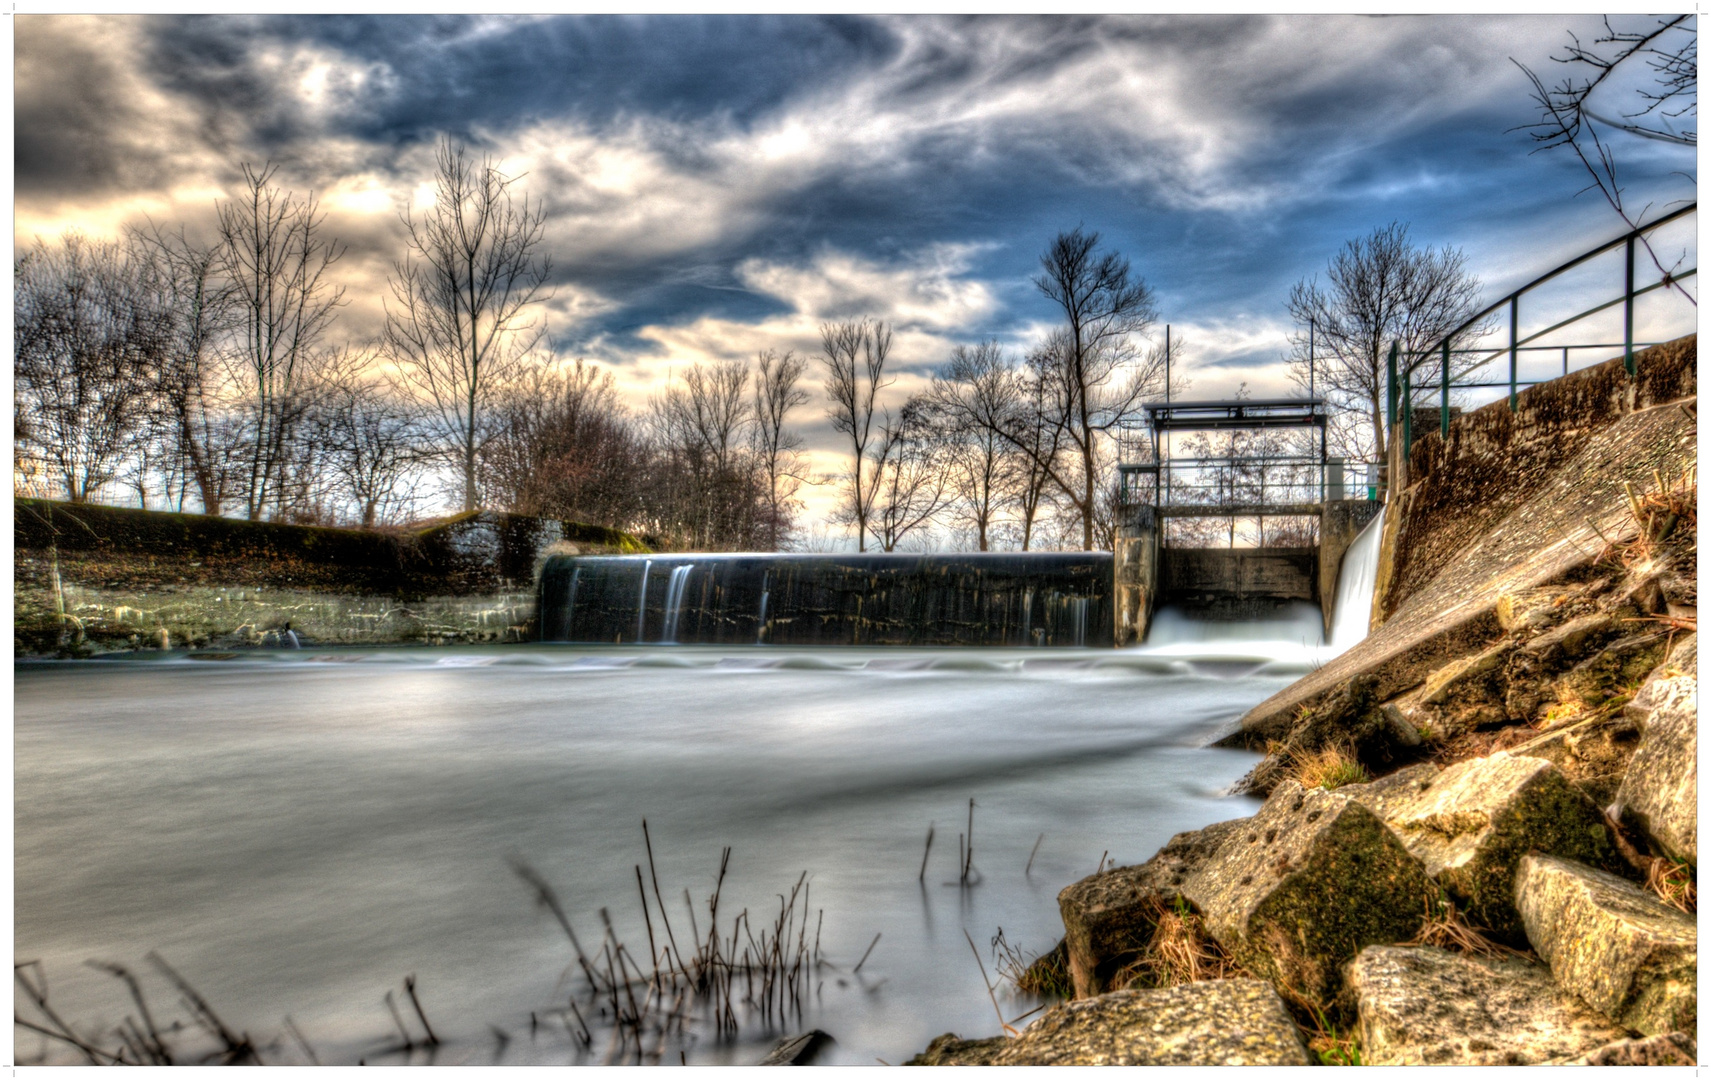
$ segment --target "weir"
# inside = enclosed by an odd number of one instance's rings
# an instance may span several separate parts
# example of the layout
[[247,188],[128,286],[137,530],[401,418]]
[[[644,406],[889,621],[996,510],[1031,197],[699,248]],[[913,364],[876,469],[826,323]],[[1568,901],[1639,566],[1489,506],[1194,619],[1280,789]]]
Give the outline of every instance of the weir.
[[1070,553],[886,554],[698,554],[642,556],[557,556],[545,563],[540,582],[540,634],[545,641],[627,644],[1110,646],[1112,642],[1112,555],[1102,552]]

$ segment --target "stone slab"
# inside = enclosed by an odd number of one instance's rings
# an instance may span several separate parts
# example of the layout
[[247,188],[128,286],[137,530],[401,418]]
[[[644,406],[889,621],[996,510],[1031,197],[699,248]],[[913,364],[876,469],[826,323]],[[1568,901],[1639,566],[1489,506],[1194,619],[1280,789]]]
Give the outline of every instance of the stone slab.
[[1566,856],[1597,866],[1614,868],[1618,857],[1599,808],[1556,767],[1542,758],[1499,753],[1451,765],[1433,778],[1418,773],[1412,784],[1388,789],[1386,797],[1375,803],[1408,851],[1423,863],[1427,872],[1469,918],[1506,939],[1519,942],[1525,935],[1514,902],[1514,874],[1522,857],[1533,850]]
[[1341,966],[1367,945],[1405,940],[1416,931],[1435,891],[1422,866],[1373,812],[1349,797],[1284,781],[1257,814],[1185,880],[1181,890],[1202,914],[1206,931],[1248,971],[1312,1002],[1329,1003],[1338,988]]
[[1076,997],[1092,997],[1112,989],[1113,976],[1145,951],[1153,935],[1157,913],[1181,895],[1181,886],[1188,873],[1196,867],[1228,837],[1245,826],[1243,818],[1176,835],[1146,863],[1106,871],[1078,881],[1060,892],[1058,902],[1065,930],[1064,946]]
[[[986,1041],[978,1051],[935,1042],[940,1060],[930,1062],[917,1058],[912,1063],[929,1064],[1190,1066],[1237,1065],[1300,1066],[1314,1063],[1284,1003],[1271,986],[1258,980],[1242,979],[1192,983],[1166,989],[1126,990],[1055,1006],[1014,1039]],[[1001,1043],[984,1061],[971,1060],[986,1055],[992,1041]]]
[[1369,1065],[1522,1065],[1552,1063],[1584,1055],[1629,1034],[1556,986],[1544,964],[1518,959],[1493,961],[1430,947],[1375,946],[1364,950],[1348,967],[1347,981],[1357,1005],[1363,1062]]
[[1643,735],[1616,797],[1621,817],[1637,825],[1659,850],[1669,857],[1697,865],[1697,711],[1696,678],[1682,677],[1668,681],[1678,684],[1650,710]]
[[1549,965],[1556,982],[1617,1023],[1650,1036],[1696,1028],[1696,920],[1625,880],[1584,865],[1548,856],[1530,855],[1522,859],[1516,878],[1516,905],[1534,949]]

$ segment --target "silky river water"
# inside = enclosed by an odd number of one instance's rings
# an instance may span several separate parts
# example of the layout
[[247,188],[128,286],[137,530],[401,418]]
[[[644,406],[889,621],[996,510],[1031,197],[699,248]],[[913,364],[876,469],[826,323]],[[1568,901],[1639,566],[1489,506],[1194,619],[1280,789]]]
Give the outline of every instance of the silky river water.
[[[684,889],[704,911],[724,845],[733,848],[720,916],[769,911],[805,870],[825,958],[799,1018],[773,1029],[738,1010],[739,1038],[721,1043],[703,1021],[666,1047],[669,1063],[753,1062],[780,1033],[818,1026],[834,1035],[833,1063],[900,1062],[945,1031],[985,1037],[1001,1030],[965,930],[995,980],[991,940],[998,931],[1032,955],[1061,936],[1056,892],[1099,866],[1144,861],[1173,833],[1253,811],[1253,803],[1223,794],[1258,758],[1208,745],[1252,705],[1306,672],[1322,651],[1283,641],[1190,640],[1135,650],[509,646],[459,649],[331,650],[15,665],[15,961],[41,960],[59,1013],[94,1035],[135,1012],[120,984],[85,961],[117,962],[140,972],[156,1013],[183,1015],[145,956],[158,950],[232,1026],[261,1039],[269,1062],[304,1061],[301,1045],[281,1034],[288,1014],[322,1062],[561,1063],[604,1060],[604,1033],[584,1052],[556,1018],[580,983],[564,933],[511,868],[520,858],[551,882],[583,941],[600,941],[602,907],[633,953],[647,954],[634,866],[647,866],[641,824],[646,817],[670,916],[685,926]],[[435,1054],[386,1055],[395,1027],[382,997],[409,975],[443,1043]],[[972,884],[959,883],[957,848],[974,799]],[[1038,1003],[999,987],[996,1001],[1008,1020]],[[28,1062],[46,1045],[20,1029],[16,1055]],[[923,881],[918,879],[928,827],[936,831]],[[859,976],[851,970],[878,934]]]

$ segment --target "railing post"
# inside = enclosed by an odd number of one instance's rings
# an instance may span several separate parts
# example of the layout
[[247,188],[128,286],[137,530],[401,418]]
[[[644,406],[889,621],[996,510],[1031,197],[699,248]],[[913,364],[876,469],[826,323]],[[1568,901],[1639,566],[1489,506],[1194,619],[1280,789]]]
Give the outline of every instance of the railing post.
[[1449,434],[1449,389],[1450,355],[1449,339],[1447,337],[1442,344],[1441,369],[1440,435],[1446,442]]
[[1517,409],[1518,317],[1518,302],[1519,294],[1517,293],[1510,299],[1510,337],[1509,360],[1509,405],[1512,412]]
[[1399,342],[1393,341],[1388,357],[1387,368],[1387,413],[1386,420],[1389,427],[1394,428],[1397,422],[1398,396],[1398,360]]
[[1638,373],[1633,352],[1633,312],[1634,288],[1635,236],[1629,235],[1626,245],[1626,276],[1624,300],[1624,364],[1627,375],[1631,378]]
[[1404,462],[1408,459],[1411,453],[1411,378],[1408,370],[1405,366],[1402,371],[1402,390],[1401,413],[1403,453]]

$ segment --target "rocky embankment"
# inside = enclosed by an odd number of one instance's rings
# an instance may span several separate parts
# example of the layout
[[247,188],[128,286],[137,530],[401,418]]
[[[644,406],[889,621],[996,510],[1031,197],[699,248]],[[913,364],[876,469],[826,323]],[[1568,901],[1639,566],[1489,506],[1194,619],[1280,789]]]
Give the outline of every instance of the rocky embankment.
[[[935,1040],[911,1064],[1693,1064],[1696,1059],[1697,700],[1695,407],[1692,399],[1635,405],[1633,392],[1605,425],[1576,434],[1480,533],[1457,539],[1433,578],[1416,581],[1364,643],[1248,714],[1234,739],[1267,751],[1244,788],[1265,801],[1254,815],[1175,837],[1147,863],[1096,873],[1060,892],[1065,940],[1019,980],[1027,990],[1069,985],[1068,997],[1015,1037]],[[1419,486],[1393,500],[1386,533],[1434,537],[1406,508]]]

